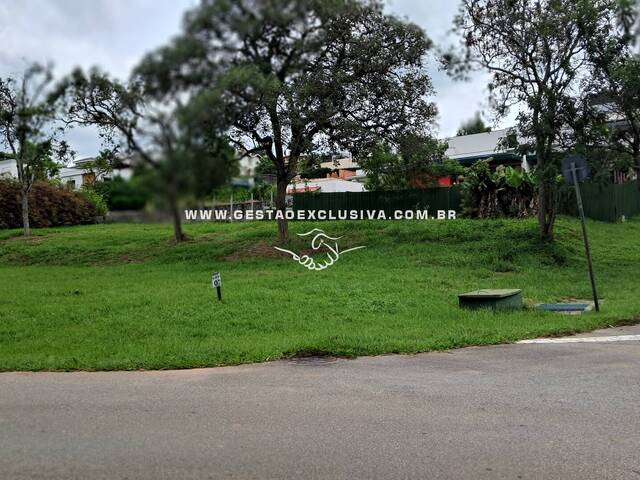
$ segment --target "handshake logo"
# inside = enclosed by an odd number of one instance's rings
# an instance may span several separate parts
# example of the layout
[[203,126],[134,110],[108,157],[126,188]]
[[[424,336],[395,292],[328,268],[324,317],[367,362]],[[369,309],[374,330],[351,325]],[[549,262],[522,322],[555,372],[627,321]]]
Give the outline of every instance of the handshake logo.
[[311,248],[319,253],[324,252],[324,257],[320,258],[313,258],[308,255],[299,255],[289,250],[277,247],[273,247],[277,250],[291,255],[292,259],[309,270],[314,271],[321,271],[331,266],[337,262],[342,254],[359,249],[365,248],[365,246],[354,247],[340,251],[337,241],[343,237],[330,237],[321,229],[316,228],[308,232],[297,235],[301,237],[311,237]]

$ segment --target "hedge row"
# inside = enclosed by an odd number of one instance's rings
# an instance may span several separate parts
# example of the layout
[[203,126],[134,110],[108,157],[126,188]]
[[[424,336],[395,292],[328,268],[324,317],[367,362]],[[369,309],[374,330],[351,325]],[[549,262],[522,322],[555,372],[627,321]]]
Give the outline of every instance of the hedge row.
[[[85,224],[93,222],[98,214],[95,207],[83,193],[71,191],[45,182],[38,182],[33,185],[29,195],[29,219],[32,227],[46,227]],[[22,228],[21,199],[21,192],[19,183],[11,180],[0,180],[0,228]]]
[[116,177],[110,180],[96,182],[92,188],[103,197],[107,204],[109,210],[142,210],[151,198],[151,192],[145,184],[144,179],[135,176],[129,180],[125,180],[117,175]]

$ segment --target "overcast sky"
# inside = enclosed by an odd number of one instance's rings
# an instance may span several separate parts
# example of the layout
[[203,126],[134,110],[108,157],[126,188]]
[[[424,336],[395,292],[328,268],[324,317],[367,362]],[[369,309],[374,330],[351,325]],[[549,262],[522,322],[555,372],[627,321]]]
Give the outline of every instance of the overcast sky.
[[[96,65],[124,79],[143,54],[164,43],[179,32],[182,14],[186,9],[197,4],[197,0],[0,0],[0,77],[18,73],[23,70],[27,61],[54,62],[56,75],[62,75],[75,66],[89,67]],[[487,75],[477,74],[471,82],[456,82],[449,78],[433,63],[430,69],[436,91],[435,100],[439,108],[437,135],[444,137],[453,135],[461,123],[478,111],[487,112]],[[388,10],[420,25],[438,45],[453,41],[450,32],[453,18],[458,8],[456,0],[388,0]],[[78,157],[95,155],[101,146],[96,132],[91,129],[75,129],[67,136]]]

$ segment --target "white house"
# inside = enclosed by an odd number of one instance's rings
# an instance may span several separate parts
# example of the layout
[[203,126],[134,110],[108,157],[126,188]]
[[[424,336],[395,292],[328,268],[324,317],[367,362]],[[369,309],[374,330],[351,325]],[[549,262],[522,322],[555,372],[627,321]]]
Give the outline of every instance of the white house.
[[17,168],[15,160],[2,160],[0,163],[0,178],[6,177],[13,178],[17,178],[18,174]]
[[445,153],[448,158],[456,160],[463,165],[467,166],[472,164],[479,160],[486,159],[490,157],[499,163],[514,165],[520,165],[525,169],[529,169],[526,160],[512,149],[505,148],[501,145],[501,141],[506,138],[509,129],[502,129],[489,132],[460,136],[452,137],[445,140],[448,142],[448,148]]
[[[73,189],[77,189],[84,185],[92,183],[97,180],[103,180],[107,178],[121,177],[127,181],[132,175],[132,170],[128,168],[114,170],[107,173],[96,173],[87,164],[93,160],[93,158],[85,158],[74,161],[74,163],[67,167],[61,167],[57,176],[61,183]],[[18,173],[15,159],[0,161],[0,177],[18,178]]]
[[336,192],[362,192],[366,190],[363,184],[355,181],[351,181],[338,178],[323,178],[319,179],[312,179],[306,180],[302,179],[292,182],[287,188],[287,194],[311,192],[331,193]]
[[133,173],[130,168],[116,169],[110,172],[95,172],[88,164],[94,160],[92,157],[77,160],[71,165],[67,167],[62,167],[58,173],[58,177],[62,183],[70,188],[75,189],[79,188],[84,185],[114,177],[120,177],[126,180],[130,179]]
[[239,175],[242,177],[255,177],[256,169],[258,165],[260,160],[260,155],[251,154],[242,156],[239,160]]
[[321,163],[320,166],[321,168],[325,168],[341,170],[347,169],[351,170],[351,169],[355,170],[359,168],[358,163],[354,161],[352,157],[344,156],[346,157],[339,158]]

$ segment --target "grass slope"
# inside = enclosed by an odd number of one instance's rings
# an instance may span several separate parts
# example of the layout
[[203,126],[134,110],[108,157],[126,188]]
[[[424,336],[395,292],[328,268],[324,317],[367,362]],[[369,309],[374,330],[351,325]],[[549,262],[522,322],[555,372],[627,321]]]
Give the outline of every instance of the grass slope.
[[[570,316],[539,312],[530,308],[516,313],[458,310],[456,293],[481,288],[523,288],[526,302],[555,301],[568,297],[589,298],[590,290],[577,220],[562,217],[558,224],[558,240],[554,246],[540,245],[536,239],[536,226],[533,220],[422,222],[356,222],[292,223],[292,234],[320,226],[333,236],[343,235],[341,249],[365,244],[367,248],[347,253],[331,268],[312,273],[271,248],[276,227],[271,223],[202,224],[185,226],[191,241],[178,246],[170,245],[171,227],[164,225],[100,225],[38,230],[34,239],[21,239],[17,231],[0,231],[0,370],[151,369],[238,364],[315,353],[350,356],[399,352],[412,352],[506,342],[543,335],[577,332],[627,321],[639,314],[638,289],[640,282],[640,220],[619,224],[589,223],[596,273],[601,295],[606,299],[601,313]],[[209,280],[214,269],[222,273],[224,302],[217,302]],[[308,248],[307,240],[296,239],[290,249]]]

